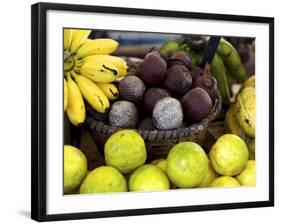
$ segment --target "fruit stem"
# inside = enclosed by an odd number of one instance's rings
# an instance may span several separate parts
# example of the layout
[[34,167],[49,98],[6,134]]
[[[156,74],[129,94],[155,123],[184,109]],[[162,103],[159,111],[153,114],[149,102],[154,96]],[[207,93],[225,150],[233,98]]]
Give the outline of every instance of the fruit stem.
[[66,73],[65,74],[67,80],[71,79],[71,77],[69,73],[68,72]]
[[211,75],[210,68],[210,64],[208,63],[207,62],[204,68],[203,74],[206,75],[212,76]]
[[75,79],[77,75],[74,71],[71,71],[70,73],[73,78]]
[[73,52],[65,52],[64,55],[64,61],[65,63],[68,59],[69,58],[75,55],[74,54]]

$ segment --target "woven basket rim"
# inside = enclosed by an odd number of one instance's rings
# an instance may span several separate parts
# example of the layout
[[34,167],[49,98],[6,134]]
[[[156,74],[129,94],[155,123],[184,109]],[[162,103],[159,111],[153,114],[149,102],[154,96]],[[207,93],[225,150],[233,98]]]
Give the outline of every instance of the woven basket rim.
[[220,94],[218,94],[218,99],[217,99],[211,112],[208,116],[198,123],[193,124],[189,126],[177,128],[178,129],[158,130],[160,129],[150,130],[142,130],[134,128],[122,128],[109,125],[104,123],[105,122],[95,120],[93,117],[87,117],[85,123],[87,127],[94,128],[98,126],[100,127],[100,130],[109,130],[113,133],[120,130],[126,129],[135,130],[141,134],[147,134],[148,136],[153,135],[157,133],[165,134],[167,132],[173,132],[173,134],[177,135],[180,133],[188,133],[193,130],[199,128],[197,129],[202,129],[212,121],[214,120],[219,113],[221,109],[222,104],[222,100]]

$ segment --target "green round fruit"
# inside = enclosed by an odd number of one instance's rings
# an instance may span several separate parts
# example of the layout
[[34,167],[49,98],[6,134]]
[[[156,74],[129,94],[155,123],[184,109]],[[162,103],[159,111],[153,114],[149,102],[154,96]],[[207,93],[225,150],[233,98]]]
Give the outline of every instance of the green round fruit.
[[158,167],[163,171],[166,173],[166,169],[167,161],[166,159],[156,159],[158,160],[154,160],[150,163],[156,165]]
[[208,163],[208,170],[202,182],[196,187],[209,187],[211,183],[214,179],[218,177],[218,175],[214,169],[213,168],[210,161]]
[[221,176],[213,180],[211,184],[210,183],[210,187],[233,187],[240,186],[240,183],[234,178],[230,176]]
[[123,175],[116,169],[112,167],[106,166],[100,166],[89,173],[85,179],[82,183],[80,187],[80,194],[95,193],[100,193],[119,192],[126,192],[127,190],[127,184],[125,179]]
[[154,165],[150,164],[148,164],[140,167],[133,172],[130,177],[129,182],[129,190],[132,191],[149,191],[162,190],[166,190],[170,188],[170,185],[169,180],[165,173],[158,167]]
[[231,134],[226,134],[221,136],[212,147],[210,153],[210,158],[212,165],[216,172],[222,175],[229,176],[233,176],[239,174],[245,167],[248,160],[248,151],[246,143],[239,137],[235,135]]
[[105,145],[104,151],[105,157],[105,161],[107,165],[117,168],[121,172],[125,174],[131,173],[133,171],[138,167],[144,164],[146,160],[146,152],[145,143],[143,139],[140,134],[135,131],[131,130],[121,130],[110,136]]
[[183,142],[174,146],[169,153],[167,159],[167,173],[169,178],[172,183],[178,187],[183,188],[187,188],[194,187],[202,182],[208,170],[208,160],[207,156],[202,148],[198,144],[191,142]]
[[253,160],[249,160],[245,168],[236,178],[240,183],[243,186],[255,186],[256,172],[255,165],[255,161]]
[[86,158],[82,152],[78,149],[72,146],[68,145],[64,145],[64,193],[70,193],[76,189],[79,185],[85,176],[87,171],[87,162]]

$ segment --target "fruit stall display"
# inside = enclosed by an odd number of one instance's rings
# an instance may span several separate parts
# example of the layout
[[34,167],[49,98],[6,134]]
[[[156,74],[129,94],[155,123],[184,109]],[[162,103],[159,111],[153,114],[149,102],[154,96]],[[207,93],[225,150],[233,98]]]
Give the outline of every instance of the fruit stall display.
[[[255,186],[255,76],[249,73],[245,63],[245,48],[239,52],[227,39],[221,38],[211,64],[200,65],[208,39],[204,37],[197,39],[184,38],[165,42],[160,48],[151,50],[140,58],[118,56],[121,47],[117,41],[109,38],[89,39],[90,30],[80,30],[64,29],[64,94],[65,132],[70,134],[65,138],[64,153],[64,194],[79,194],[136,191],[154,191],[183,188],[218,187]],[[254,52],[254,47],[246,47],[250,52]]]

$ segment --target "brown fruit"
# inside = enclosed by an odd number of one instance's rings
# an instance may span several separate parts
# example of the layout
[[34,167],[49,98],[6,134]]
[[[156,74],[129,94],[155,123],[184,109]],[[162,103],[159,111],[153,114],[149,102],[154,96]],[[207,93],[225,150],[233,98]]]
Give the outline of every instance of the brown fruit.
[[167,65],[165,60],[162,58],[158,52],[149,52],[145,57],[139,67],[139,72],[138,76],[147,84],[154,86],[161,85],[165,79],[165,73],[167,69]]
[[217,82],[215,78],[211,75],[210,66],[211,65],[207,64],[204,69],[202,74],[195,78],[195,80],[193,83],[193,87],[199,87],[203,89],[208,93],[211,98],[213,103],[215,102],[215,101],[218,97],[218,93]]
[[181,65],[174,65],[168,69],[166,75],[166,79],[164,83],[165,88],[169,90],[172,93],[177,96],[183,96],[186,92],[190,90],[192,86],[192,79],[191,75],[189,71],[185,66]]
[[188,68],[189,69],[191,69],[191,63],[189,55],[185,52],[176,52],[174,53],[173,53],[171,57],[167,60],[167,64],[169,68],[170,67],[176,65],[182,65]]
[[215,101],[218,97],[218,95],[217,82],[215,78],[209,75],[203,75],[199,77],[193,82],[194,87],[199,87],[203,89],[208,93],[211,98],[213,103],[215,102]]
[[109,124],[116,127],[125,128],[135,128],[137,124],[138,120],[138,113],[137,109],[134,104],[128,101],[118,101],[113,104],[109,113]]
[[169,92],[165,89],[155,87],[147,90],[144,95],[143,101],[143,105],[144,109],[147,113],[151,114],[156,103],[161,99],[165,97],[166,97],[170,96]]
[[145,118],[141,120],[138,125],[137,129],[142,130],[153,130],[154,128],[153,122],[152,118]]
[[157,129],[164,129],[162,130],[173,129],[178,128],[182,126],[183,118],[183,113],[181,105],[179,101],[178,100],[171,97],[165,97],[157,102],[153,110],[153,123]]
[[140,78],[136,76],[127,76],[121,80],[118,86],[119,94],[121,98],[121,99],[132,102],[133,103],[136,105],[137,105],[142,101],[144,93],[146,89],[146,88],[144,84]]
[[192,79],[195,80],[202,75],[203,75],[203,69],[197,66],[196,66],[192,68],[191,71]]
[[197,87],[191,90],[182,97],[181,102],[185,119],[190,123],[196,123],[207,117],[212,110],[212,101],[208,93],[203,89],[199,87]]

